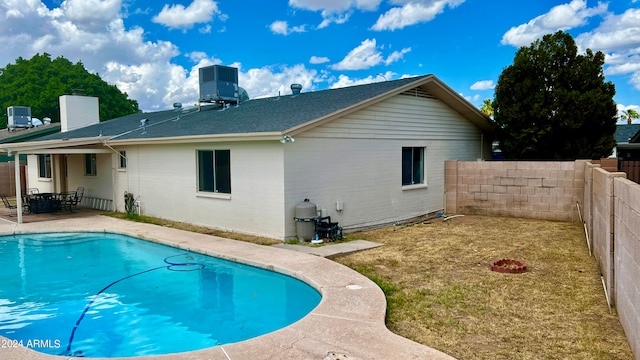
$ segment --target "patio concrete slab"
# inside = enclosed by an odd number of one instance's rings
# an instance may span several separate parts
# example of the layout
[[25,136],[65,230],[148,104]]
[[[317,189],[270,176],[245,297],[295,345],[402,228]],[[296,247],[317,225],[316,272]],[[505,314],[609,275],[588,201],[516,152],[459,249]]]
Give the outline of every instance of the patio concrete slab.
[[[19,224],[0,221],[0,235],[20,233],[74,231],[114,232],[137,237],[187,250],[215,256],[288,274],[307,282],[323,295],[320,304],[305,317],[285,328],[248,340],[185,353],[139,357],[139,359],[210,359],[233,360],[277,359],[422,359],[453,360],[450,356],[392,333],[384,326],[386,299],[381,289],[369,279],[342,265],[320,256],[304,252],[254,244],[148,224],[131,222],[98,215],[94,216]],[[0,348],[0,359],[7,360],[29,359],[52,360],[69,358],[42,354],[28,348],[5,348]],[[328,248],[349,243],[325,245]],[[360,248],[357,242],[354,251]],[[9,341],[0,336],[0,340]]]
[[294,244],[279,244],[271,245],[274,247],[291,250],[324,257],[329,257],[337,255],[341,255],[382,246],[383,244],[373,242],[364,240],[356,240],[352,241],[336,243],[328,243],[322,246],[317,246],[301,244],[302,245]]

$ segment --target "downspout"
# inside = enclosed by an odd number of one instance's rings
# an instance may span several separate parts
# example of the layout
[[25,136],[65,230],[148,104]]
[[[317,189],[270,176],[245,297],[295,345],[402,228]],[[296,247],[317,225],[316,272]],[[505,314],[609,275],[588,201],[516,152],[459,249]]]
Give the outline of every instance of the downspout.
[[14,172],[15,178],[16,200],[17,223],[22,225],[22,211],[23,203],[22,205],[21,187],[20,164],[19,157],[19,153],[15,153],[14,156],[15,171]]
[[484,160],[483,153],[484,135],[481,131],[481,135],[480,150],[480,159],[483,160]]

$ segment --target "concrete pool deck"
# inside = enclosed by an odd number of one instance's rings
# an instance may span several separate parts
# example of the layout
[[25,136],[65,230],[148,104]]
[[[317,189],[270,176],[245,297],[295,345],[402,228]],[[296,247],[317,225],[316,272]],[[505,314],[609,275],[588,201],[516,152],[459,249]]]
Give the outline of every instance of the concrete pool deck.
[[[175,354],[139,357],[134,359],[189,359],[240,360],[271,359],[319,359],[323,360],[344,359],[419,359],[452,360],[450,356],[392,333],[385,326],[386,299],[380,288],[369,279],[346,267],[321,256],[269,246],[260,245],[153,225],[133,222],[98,215],[94,216],[19,224],[0,221],[0,235],[10,235],[16,233],[74,231],[113,232],[132,236],[184,249],[280,272],[304,280],[322,293],[322,300],[314,310],[302,319],[287,327],[249,340],[195,351]],[[13,348],[3,345],[0,349],[0,358],[7,360],[29,359],[40,360],[68,359],[69,357],[46,355],[27,348]],[[0,337],[4,345],[8,343],[5,338]]]

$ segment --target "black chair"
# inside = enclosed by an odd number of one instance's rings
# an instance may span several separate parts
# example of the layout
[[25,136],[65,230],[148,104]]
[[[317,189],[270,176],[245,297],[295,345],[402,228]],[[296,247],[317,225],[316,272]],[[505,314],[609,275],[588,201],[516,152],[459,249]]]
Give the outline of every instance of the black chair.
[[76,191],[73,192],[63,193],[60,194],[61,208],[67,208],[70,213],[73,206],[77,206],[82,200],[84,192],[84,187],[78,187]]
[[18,207],[16,206],[11,204],[7,198],[6,195],[0,195],[4,204],[6,208],[11,209],[15,209]]
[[[1,197],[5,207],[9,209],[17,209],[17,205],[11,204],[6,195],[2,194],[4,195],[0,195],[0,197]],[[25,212],[29,213],[29,204],[23,200],[23,213]]]
[[342,227],[340,227],[338,222],[332,222],[330,216],[325,217],[320,217],[315,219],[315,223],[316,233],[321,238],[327,238],[333,240],[343,240]]

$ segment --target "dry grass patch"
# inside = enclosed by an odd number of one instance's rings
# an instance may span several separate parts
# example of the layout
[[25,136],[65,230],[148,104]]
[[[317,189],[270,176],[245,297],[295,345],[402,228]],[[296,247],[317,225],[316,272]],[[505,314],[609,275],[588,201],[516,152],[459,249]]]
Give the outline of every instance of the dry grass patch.
[[[393,332],[445,352],[460,359],[632,359],[633,355],[616,314],[609,313],[595,259],[589,256],[581,224],[492,217],[466,216],[448,220],[436,219],[427,224],[388,228],[349,235],[386,244],[381,247],[333,259],[360,272],[376,281],[386,293],[388,302],[387,325]],[[490,271],[491,262],[501,258],[513,258],[527,263],[528,271],[522,274],[506,274]]]
[[264,245],[270,245],[282,243],[282,241],[275,239],[244,234],[233,232],[219,230],[187,223],[174,221],[141,215],[116,212],[104,213],[105,215],[121,219],[147,223],[161,226],[170,227],[182,230],[187,231],[221,237]]

